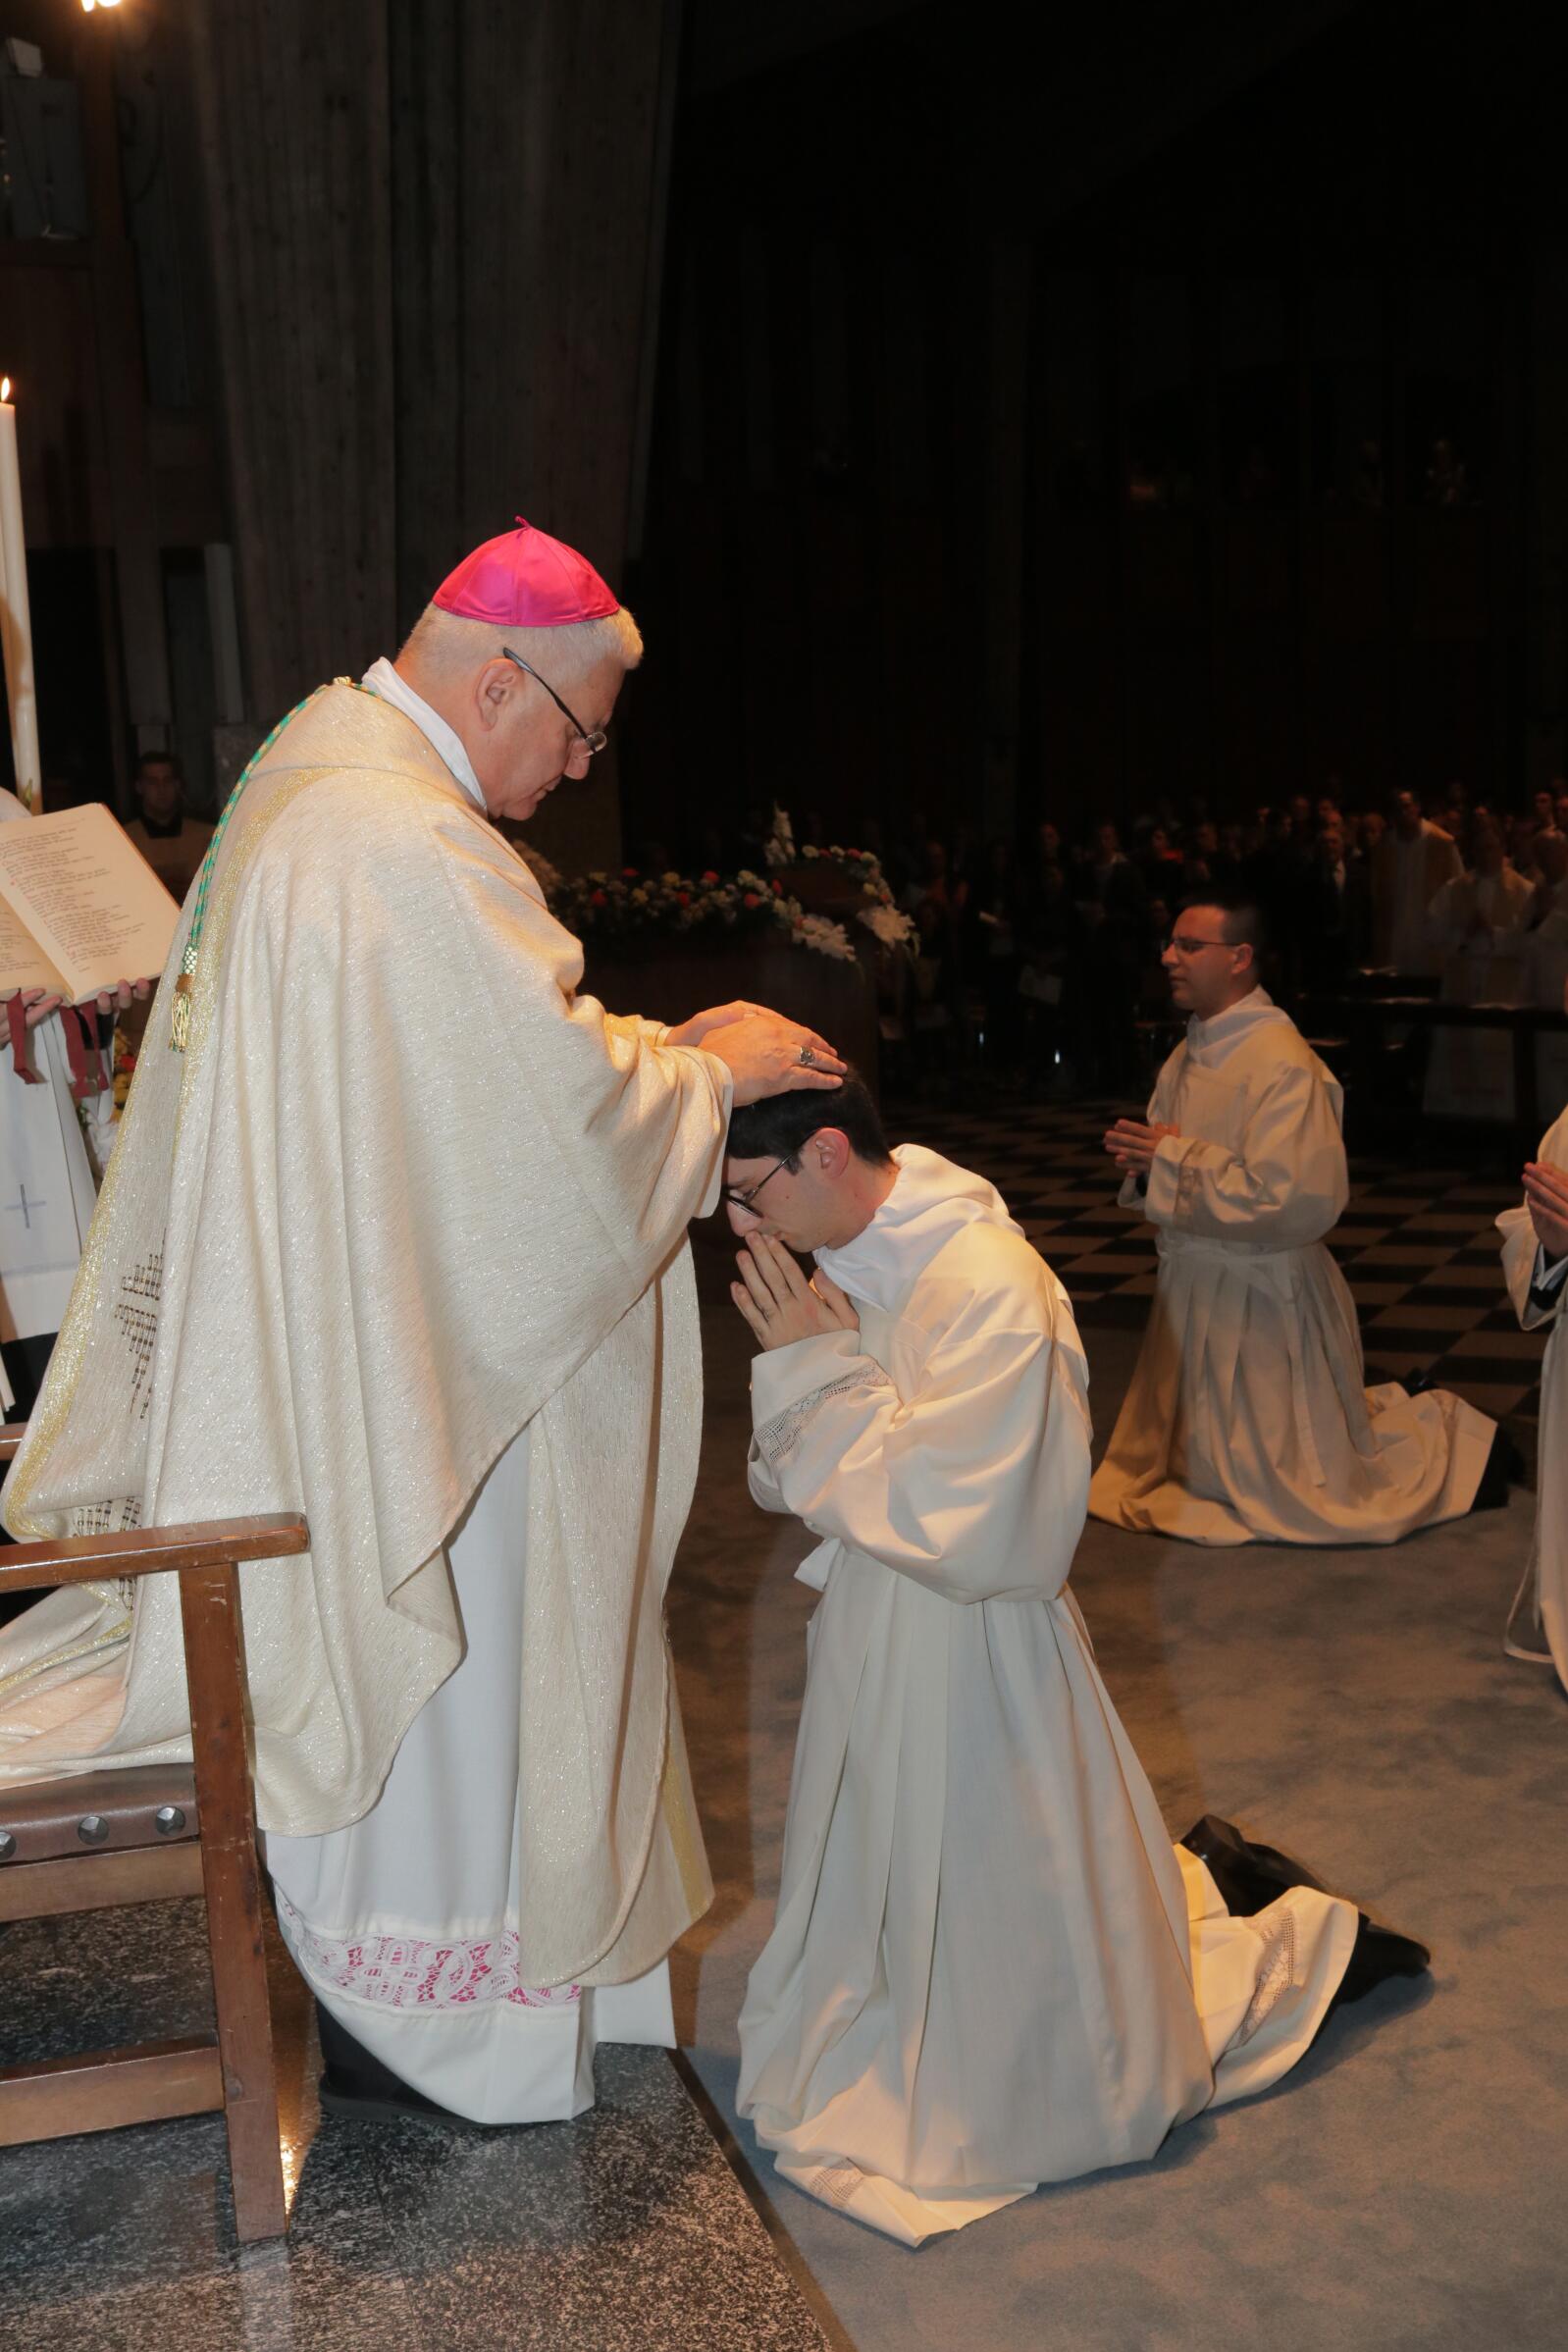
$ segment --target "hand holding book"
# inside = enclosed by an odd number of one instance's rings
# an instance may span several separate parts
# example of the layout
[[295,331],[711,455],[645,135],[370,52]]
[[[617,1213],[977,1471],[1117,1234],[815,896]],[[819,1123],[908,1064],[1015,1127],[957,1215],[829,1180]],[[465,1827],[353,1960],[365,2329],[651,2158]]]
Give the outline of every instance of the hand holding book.
[[[146,1001],[158,983],[154,975],[131,980],[121,979],[113,989],[99,990],[95,1007],[101,1016],[107,1017],[117,1011],[128,1011],[131,1003]],[[59,994],[50,994],[38,988],[21,990],[26,1028],[32,1028],[66,1005],[67,999]]]
[[178,906],[103,804],[94,804],[0,827],[0,1000],[24,992],[29,1026],[60,1005],[81,1006],[95,1000],[106,1014],[118,999],[127,1007],[142,983],[123,976],[161,970],[180,919]]

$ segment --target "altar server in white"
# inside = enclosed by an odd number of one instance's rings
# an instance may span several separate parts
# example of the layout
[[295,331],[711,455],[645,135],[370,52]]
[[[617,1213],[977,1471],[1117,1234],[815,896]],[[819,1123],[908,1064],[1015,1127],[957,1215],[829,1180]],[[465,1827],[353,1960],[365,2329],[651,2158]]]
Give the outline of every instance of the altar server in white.
[[[526,817],[560,781],[584,777],[641,644],[633,620],[581,555],[525,525],[476,550],[444,585],[397,659],[319,690],[269,738],[230,803],[177,935],[65,1328],[3,1506],[18,1537],[303,1508],[311,1556],[241,1572],[258,1807],[284,1933],[321,2008],[327,2105],[358,2116],[442,2110],[487,2123],[568,2116],[592,2102],[594,2039],[672,2039],[665,1953],[710,1899],[663,1627],[662,1594],[697,1472],[702,1377],[687,1221],[716,1200],[731,1093],[838,1083],[824,1041],[757,1008],[723,1007],[671,1032],[579,994],[582,955],[491,817]],[[179,1611],[171,1580],[53,1594],[0,1638],[0,1781],[188,1753]]]
[[1565,1489],[1563,1437],[1568,1425],[1568,1360],[1564,1357],[1562,1310],[1568,1291],[1568,1114],[1565,1110],[1542,1140],[1537,1159],[1524,1168],[1524,1204],[1498,1217],[1505,1280],[1522,1328],[1548,1332],[1542,1377],[1537,1512],[1531,1555],[1513,1616],[1532,1588],[1535,1619],[1545,1638],[1545,1651],[1514,1643],[1512,1618],[1506,1643],[1512,1654],[1553,1664],[1560,1680],[1568,1690],[1568,1492]]
[[[1437,892],[1427,913],[1428,934],[1441,958],[1441,1001],[1464,1006],[1520,1006],[1531,1002],[1530,919],[1536,887],[1507,861],[1501,825],[1491,810],[1477,808],[1470,821],[1470,866]],[[1424,1109],[1431,1115],[1512,1120],[1514,1107],[1513,1039],[1502,1031],[1438,1025],[1433,1032],[1424,1091]]]
[[1089,1491],[1090,1514],[1126,1527],[1221,1546],[1258,1541],[1312,1544],[1385,1544],[1504,1495],[1501,1460],[1490,1464],[1495,1425],[1455,1395],[1435,1389],[1413,1396],[1394,1384],[1367,1389],[1354,1302],[1326,1243],[1349,1197],[1338,1082],[1259,984],[1257,913],[1242,901],[1196,899],[1182,909],[1163,958],[1176,1006],[1189,1014],[1186,1035],[1161,1071],[1145,1122],[1118,1121],[1104,1140],[1124,1178],[1119,1198],[1157,1228],[1158,1286],[1128,1394]]
[[[915,1145],[888,1154],[873,1108],[852,1078],[830,1109],[784,1097],[735,1113],[726,1171],[732,1227],[749,1240],[733,1295],[756,1338],[750,1486],[763,1508],[797,1514],[822,1541],[800,1573],[823,1594],[812,1620],[775,1925],[752,1974],[742,2014],[739,2106],[790,2180],[908,2244],[971,2221],[1048,2182],[1150,2157],[1174,2123],[1277,2081],[1305,2050],[1333,2004],[1427,1964],[1422,1948],[1370,1924],[1284,1857],[1208,1817],[1176,1849],[1098,1672],[1067,1577],[1084,1519],[1090,1437],[1084,1358],[1066,1295],[987,1181]],[[783,1244],[817,1254],[811,1286]]]

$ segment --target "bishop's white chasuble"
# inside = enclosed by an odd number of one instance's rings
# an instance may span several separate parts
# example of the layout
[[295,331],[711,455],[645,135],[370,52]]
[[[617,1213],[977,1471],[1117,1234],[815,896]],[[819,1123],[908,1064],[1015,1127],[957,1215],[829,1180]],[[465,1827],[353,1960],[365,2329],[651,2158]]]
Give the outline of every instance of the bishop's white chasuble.
[[1488,1461],[1495,1425],[1455,1395],[1435,1389],[1412,1397],[1394,1383],[1367,1389],[1354,1301],[1325,1242],[1349,1198],[1339,1086],[1286,1016],[1260,988],[1211,1021],[1194,1020],[1158,1079],[1147,1117],[1177,1130],[1160,1141],[1145,1186],[1129,1176],[1119,1195],[1157,1228],[1158,1285],[1129,1390],[1089,1492],[1090,1514],[1113,1523],[1215,1545],[1261,1541],[1312,1544],[1383,1544],[1469,1510]]
[[[536,882],[407,711],[342,683],[317,692],[258,755],[183,912],[49,1379],[3,1498],[7,1527],[22,1538],[303,1508],[311,1554],[241,1571],[257,1795],[287,1935],[312,1987],[359,2040],[435,2100],[494,2121],[570,2112],[589,2097],[595,2032],[669,2032],[663,1955],[709,1899],[663,1629],[662,1594],[697,1475],[702,1372],[687,1223],[716,1197],[729,1098],[723,1066],[580,995],[581,950],[549,915]],[[0,1635],[0,1779],[189,1753],[177,1593],[163,1578],[52,1594]],[[171,997],[189,970],[187,1048],[171,1050]]]
[[1067,1577],[1085,1517],[1090,1442],[1085,1362],[1067,1296],[986,1182],[919,1147],[901,1147],[894,1190],[859,1239],[818,1259],[857,1306],[861,1330],[806,1339],[755,1360],[750,1484],[762,1507],[795,1513],[824,1541],[801,1573],[817,1585],[775,1924],[751,1977],[741,2019],[740,2109],[799,2187],[910,2244],[975,2220],[1048,2182],[1150,2157],[1174,2123],[1274,2082],[1303,2053],[1327,2011],[1356,1939],[1355,1908],[1312,1889],[1294,1889],[1252,1918],[1229,1917],[1202,1862],[1175,1847],[1104,1685]]

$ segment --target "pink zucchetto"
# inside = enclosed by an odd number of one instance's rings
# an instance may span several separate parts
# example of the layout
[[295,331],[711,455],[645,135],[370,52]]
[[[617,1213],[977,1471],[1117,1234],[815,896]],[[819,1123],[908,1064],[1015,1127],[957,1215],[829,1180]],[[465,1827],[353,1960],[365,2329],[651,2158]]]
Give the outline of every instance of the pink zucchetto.
[[615,595],[580,553],[518,517],[516,530],[489,540],[463,559],[437,591],[433,603],[445,612],[501,627],[534,628],[563,627],[611,616],[620,608]]

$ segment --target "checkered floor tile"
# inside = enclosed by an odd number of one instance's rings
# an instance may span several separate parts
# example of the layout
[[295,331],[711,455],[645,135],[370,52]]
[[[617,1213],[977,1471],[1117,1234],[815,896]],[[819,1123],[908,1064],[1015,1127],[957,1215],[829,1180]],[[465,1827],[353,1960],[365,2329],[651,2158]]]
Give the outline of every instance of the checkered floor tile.
[[[1494,1218],[1520,1195],[1460,1166],[1416,1167],[1388,1159],[1352,1155],[1350,1203],[1329,1243],[1358,1305],[1369,1384],[1426,1374],[1508,1425],[1530,1465],[1534,1464],[1542,1337],[1521,1332],[1502,1283]],[[1101,1145],[1105,1127],[1125,1106],[1083,1102],[1070,1107],[1032,1105],[963,1111],[888,1107],[890,1133],[915,1137],[988,1177],[1066,1285],[1083,1328],[1141,1328],[1154,1287],[1155,1232],[1139,1215],[1117,1207],[1115,1175]]]

